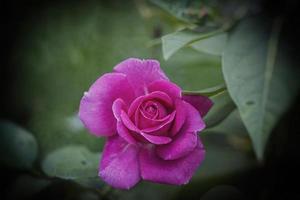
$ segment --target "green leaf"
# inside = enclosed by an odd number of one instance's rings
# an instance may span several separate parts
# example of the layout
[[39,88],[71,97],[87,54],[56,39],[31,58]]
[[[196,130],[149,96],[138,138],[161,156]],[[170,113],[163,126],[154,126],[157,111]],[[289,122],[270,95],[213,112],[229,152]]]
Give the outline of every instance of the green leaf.
[[220,33],[222,34],[215,35],[202,40],[197,41],[190,44],[191,47],[198,51],[215,55],[221,55],[223,51],[227,41],[227,33]]
[[100,157],[100,153],[93,153],[89,151],[86,147],[82,146],[67,146],[56,150],[51,153],[43,160],[42,165],[42,169],[47,175],[52,176],[69,179],[90,178],[97,176],[97,170]]
[[189,91],[194,91],[203,90],[207,88],[215,87],[216,85],[220,85],[224,83],[222,72],[221,63],[221,59],[219,56],[215,56],[207,54],[200,54],[196,51],[190,48],[186,48],[178,52],[176,56],[171,57],[168,61],[162,61],[161,65],[169,78],[178,85],[184,90]]
[[205,124],[206,122],[206,127],[208,128],[216,125],[226,118],[234,109],[235,107],[235,105],[229,95],[229,94],[227,90],[225,90],[215,95],[210,97],[214,104],[210,111],[208,113],[204,118]]
[[257,157],[261,160],[263,159],[264,150],[272,129],[280,117],[287,108],[295,95],[299,87],[299,72],[293,70],[294,65],[288,57],[287,50],[282,42],[279,43],[279,39],[282,21],[277,19],[273,23],[263,18],[261,19],[255,19],[253,18],[242,21],[233,32],[225,49],[222,64],[224,76],[228,90],[233,100],[236,104],[239,110],[242,119],[251,137]]
[[198,32],[188,29],[182,29],[184,30],[177,31],[173,33],[171,33],[162,37],[162,48],[164,59],[167,60],[175,53],[180,49],[185,46],[198,40],[200,40],[211,36],[217,33],[216,31]]
[[38,148],[37,143],[33,135],[28,132],[22,128],[10,122],[6,121],[0,121],[0,162],[5,165],[11,167],[19,169],[28,169],[32,168],[33,164],[37,157]]

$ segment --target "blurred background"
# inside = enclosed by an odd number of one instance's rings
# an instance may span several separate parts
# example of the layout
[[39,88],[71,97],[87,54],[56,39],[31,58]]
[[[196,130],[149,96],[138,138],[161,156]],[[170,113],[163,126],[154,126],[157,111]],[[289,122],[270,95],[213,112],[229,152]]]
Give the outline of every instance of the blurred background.
[[[104,73],[110,72],[115,65],[128,57],[151,58],[159,60],[163,69],[169,78],[187,91],[199,90],[219,85],[224,83],[220,57],[207,54],[200,54],[192,48],[184,48],[166,61],[163,57],[161,43],[162,36],[175,31],[188,25],[184,19],[179,20],[155,1],[117,1],[21,1],[1,1],[1,64],[0,149],[0,175],[1,199],[150,199],[206,199],[288,199],[300,196],[298,188],[299,174],[299,147],[300,132],[297,126],[300,122],[299,94],[297,99],[275,127],[267,146],[265,163],[261,164],[256,160],[247,132],[233,103],[225,100],[230,96],[224,96],[228,116],[217,126],[201,134],[202,138],[207,150],[206,160],[197,172],[190,183],[184,186],[172,186],[142,182],[129,191],[114,190],[106,185],[94,175],[104,142],[103,138],[96,138],[87,133],[77,116],[80,100],[83,94],[96,79]],[[285,15],[289,22],[286,28],[287,44],[298,53],[299,18],[297,1],[258,1],[245,3],[247,9],[274,18],[279,15]],[[223,7],[228,1],[207,1]],[[227,11],[224,16],[232,14]]]

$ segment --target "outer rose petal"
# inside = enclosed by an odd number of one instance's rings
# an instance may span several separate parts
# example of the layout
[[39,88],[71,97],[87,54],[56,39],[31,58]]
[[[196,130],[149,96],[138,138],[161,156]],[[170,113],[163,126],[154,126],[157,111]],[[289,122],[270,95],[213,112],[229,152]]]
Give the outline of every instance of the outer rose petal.
[[175,84],[169,81],[163,80],[158,80],[153,82],[148,86],[149,93],[150,92],[159,91],[161,91],[167,94],[173,99],[177,98],[181,98],[181,88],[180,88]]
[[165,160],[172,160],[180,158],[187,155],[188,154],[194,150],[197,145],[198,137],[197,133],[193,132],[182,132],[175,137],[171,143],[164,145],[157,146],[156,150],[158,155]]
[[186,119],[182,128],[185,132],[194,132],[203,130],[205,128],[205,124],[198,112],[193,106],[188,103],[184,101],[183,100],[184,107],[185,105],[186,115]]
[[133,91],[127,80],[126,75],[119,73],[107,73],[102,76],[90,87],[89,91],[85,93],[80,102],[79,116],[81,120],[89,131],[93,134],[97,136],[110,136],[116,134],[116,120],[113,114],[112,109],[112,105],[114,100],[118,98],[122,98],[126,102],[130,103],[134,97]]
[[180,99],[176,99],[175,102],[175,106],[176,114],[173,126],[171,130],[171,135],[173,136],[177,134],[182,127],[186,119],[186,110],[185,103]]
[[158,61],[149,59],[150,60],[142,60],[135,58],[130,58],[118,64],[114,69],[117,72],[123,73],[127,75],[130,84],[134,90],[136,95],[138,96],[143,95],[148,93],[148,89],[147,86],[152,82],[158,80],[168,80],[168,79],[164,73],[160,68],[160,64]]
[[159,183],[164,183],[169,184],[180,185],[188,183],[195,171],[199,165],[203,160],[205,155],[205,151],[203,148],[203,146],[199,140],[197,147],[188,155],[184,157],[174,160],[164,160],[156,155],[154,148],[145,148],[141,150],[139,158],[140,158],[140,167],[142,179]]
[[114,187],[122,189],[128,189],[134,186],[141,179],[139,165],[138,160],[138,156],[139,148],[135,145],[129,144],[124,140],[118,136],[109,137],[105,145],[103,153],[101,163],[100,161],[99,175],[104,181],[108,183]]
[[[168,144],[157,147],[157,154],[162,158],[166,160],[172,160],[180,158],[190,153],[197,145],[197,131],[200,131],[206,127],[201,117],[195,108],[188,103],[180,100],[175,103],[181,106],[177,106],[177,111],[184,110],[186,115],[184,123],[179,133],[174,137],[172,142]],[[183,120],[176,120],[172,130],[175,130],[174,127],[176,128],[176,123],[181,123]]]
[[187,102],[194,106],[198,111],[200,113],[201,117],[204,117],[213,105],[213,103],[208,97],[196,95],[183,95],[182,99]]

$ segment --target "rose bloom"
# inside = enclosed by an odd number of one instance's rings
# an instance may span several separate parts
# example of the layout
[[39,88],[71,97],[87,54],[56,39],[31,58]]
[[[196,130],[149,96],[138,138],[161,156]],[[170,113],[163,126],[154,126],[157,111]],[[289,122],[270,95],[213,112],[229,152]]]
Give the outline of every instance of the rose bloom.
[[175,84],[170,81],[161,69],[158,60],[143,60],[130,58],[115,66],[114,72],[105,74],[99,78],[82,97],[80,104],[79,116],[87,129],[94,135],[107,137],[99,168],[99,176],[106,182],[115,188],[128,189],[138,183],[141,179],[161,183],[179,185],[188,183],[194,173],[204,158],[205,152],[203,145],[197,133],[205,128],[202,118],[212,106],[211,100],[203,96],[188,96],[182,95],[181,89]]

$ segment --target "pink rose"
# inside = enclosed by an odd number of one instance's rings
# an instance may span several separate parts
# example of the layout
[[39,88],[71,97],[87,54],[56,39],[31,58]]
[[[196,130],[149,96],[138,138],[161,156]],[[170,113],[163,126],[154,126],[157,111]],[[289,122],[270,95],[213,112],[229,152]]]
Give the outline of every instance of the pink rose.
[[116,66],[113,73],[108,73],[98,78],[81,99],[79,117],[90,132],[95,135],[107,137],[99,169],[99,176],[106,182],[116,188],[129,189],[138,183],[141,179],[161,183],[180,185],[188,183],[197,168],[204,158],[205,151],[197,132],[206,128],[202,118],[212,106],[212,102],[207,97],[201,96],[182,96],[180,88],[169,80],[161,69],[158,60],[144,60],[129,58]]

